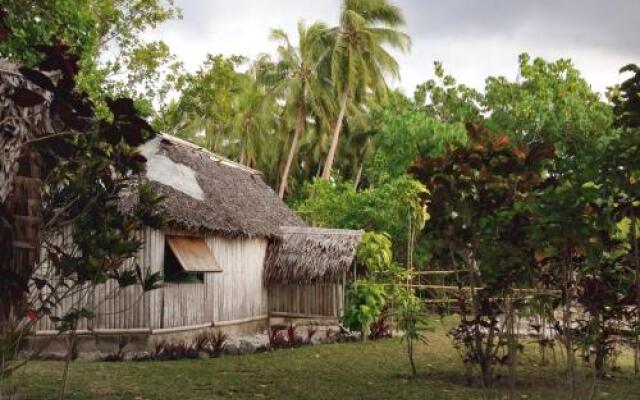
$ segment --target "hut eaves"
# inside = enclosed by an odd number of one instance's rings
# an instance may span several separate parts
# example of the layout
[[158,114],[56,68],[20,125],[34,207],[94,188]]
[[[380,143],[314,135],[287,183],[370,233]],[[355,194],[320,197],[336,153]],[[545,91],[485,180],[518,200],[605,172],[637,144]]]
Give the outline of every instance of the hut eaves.
[[277,240],[270,244],[266,261],[265,280],[267,285],[288,284],[334,283],[339,282],[352,265],[356,253],[356,249],[364,231],[356,230],[328,229],[296,226],[282,226]]

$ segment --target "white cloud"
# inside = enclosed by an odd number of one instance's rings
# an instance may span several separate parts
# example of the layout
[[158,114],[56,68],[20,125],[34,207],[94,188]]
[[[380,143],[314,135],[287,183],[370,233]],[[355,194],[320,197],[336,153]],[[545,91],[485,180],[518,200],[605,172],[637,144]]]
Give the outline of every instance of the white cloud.
[[[630,62],[640,62],[640,48],[629,44],[638,25],[627,23],[640,3],[633,0],[613,0],[609,2],[578,0],[566,0],[555,2],[530,3],[501,0],[483,1],[481,7],[472,0],[431,1],[406,0],[397,2],[405,11],[407,19],[407,32],[412,36],[414,44],[411,54],[398,56],[401,67],[402,81],[393,83],[411,95],[416,85],[432,76],[434,60],[444,62],[445,69],[461,82],[480,89],[484,86],[484,79],[490,75],[505,75],[513,79],[517,72],[517,55],[522,52],[551,59],[560,58],[571,58],[595,90],[602,91],[608,86],[620,81],[617,71],[621,66]],[[340,4],[339,0],[300,1],[290,0],[241,0],[229,1],[183,0],[176,3],[183,9],[184,19],[167,23],[150,34],[149,38],[165,40],[190,71],[196,69],[208,53],[236,54],[254,57],[260,53],[273,51],[275,45],[268,40],[269,29],[281,26],[295,38],[297,20],[303,19],[308,22],[322,20],[332,25],[337,23]]]

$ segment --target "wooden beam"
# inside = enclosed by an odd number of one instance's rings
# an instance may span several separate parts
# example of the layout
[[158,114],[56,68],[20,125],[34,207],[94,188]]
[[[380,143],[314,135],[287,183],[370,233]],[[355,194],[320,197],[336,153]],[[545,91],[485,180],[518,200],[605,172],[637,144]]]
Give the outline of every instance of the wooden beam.
[[[411,288],[422,289],[426,289],[448,291],[470,291],[474,288],[468,287],[449,286],[443,285],[429,285],[415,284],[411,284],[407,286]],[[545,294],[560,294],[561,290],[545,289],[516,288],[510,290],[510,292],[515,293]],[[478,287],[474,290],[480,290],[485,289],[482,287]]]
[[417,275],[450,275],[458,273],[462,273],[469,272],[465,270],[449,271],[429,270],[425,270],[423,271],[414,271],[413,273]]
[[213,322],[198,324],[196,325],[182,326],[166,328],[156,329],[151,330],[151,334],[157,334],[170,333],[187,331],[208,328],[213,326]]
[[14,248],[18,248],[32,250],[37,248],[37,246],[35,246],[32,244],[28,242],[15,240],[13,242],[12,240],[12,245]]
[[[138,334],[151,334],[152,330],[149,328],[132,328],[128,329],[88,329],[76,330],[75,333],[77,335],[115,335]],[[72,333],[70,331],[60,332],[56,330],[44,330],[40,331],[36,331],[35,334],[37,336],[49,336],[68,335]]]
[[452,303],[458,301],[458,299],[425,299],[420,301],[426,304],[435,304],[448,303]]
[[335,320],[339,319],[335,316],[323,315],[317,315],[300,313],[282,312],[272,312],[268,315],[271,317],[295,318],[316,319],[328,319]]
[[234,325],[262,320],[266,320],[270,317],[269,316],[268,314],[263,314],[265,315],[254,316],[241,319],[222,321],[213,322],[212,325],[214,327],[218,327]]

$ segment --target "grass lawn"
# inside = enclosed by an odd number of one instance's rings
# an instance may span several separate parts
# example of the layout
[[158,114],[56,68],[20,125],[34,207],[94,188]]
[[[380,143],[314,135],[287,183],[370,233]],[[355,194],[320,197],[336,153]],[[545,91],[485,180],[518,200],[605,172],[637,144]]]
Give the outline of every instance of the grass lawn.
[[[429,344],[419,346],[417,352],[418,378],[408,379],[409,366],[402,346],[397,338],[365,343],[351,343],[315,346],[244,356],[228,356],[216,359],[163,362],[72,362],[67,399],[168,399],[403,399],[503,399],[506,392],[502,386],[491,391],[466,386],[459,358],[441,327],[431,334]],[[562,357],[558,349],[558,365],[538,368],[535,348],[529,348],[519,368],[519,398],[552,400],[569,398],[562,372]],[[57,399],[63,368],[62,362],[33,362],[14,377],[22,386],[22,398],[35,399]],[[620,357],[617,364],[622,369],[609,379],[597,384],[597,399],[640,399],[640,377],[632,377],[631,357],[626,353]],[[587,371],[581,371],[579,386],[586,392],[592,383]]]

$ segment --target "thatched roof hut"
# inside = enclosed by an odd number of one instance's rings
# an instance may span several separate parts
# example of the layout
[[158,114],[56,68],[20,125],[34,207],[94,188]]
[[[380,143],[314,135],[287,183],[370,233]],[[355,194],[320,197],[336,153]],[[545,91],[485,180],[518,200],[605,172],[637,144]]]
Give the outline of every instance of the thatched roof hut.
[[[164,198],[157,210],[175,228],[198,234],[219,234],[227,236],[261,237],[270,238],[277,234],[280,225],[304,226],[304,222],[281,201],[270,187],[264,182],[261,173],[208,151],[191,143],[169,135],[159,135],[140,148],[141,153],[147,158],[146,175],[154,190]],[[129,198],[123,202],[131,204],[133,199]]]
[[294,226],[282,226],[277,240],[270,245],[265,263],[265,280],[268,285],[281,284],[295,284],[336,283],[341,281],[345,273],[348,272],[353,263],[357,246],[363,233],[359,230],[328,229]]

